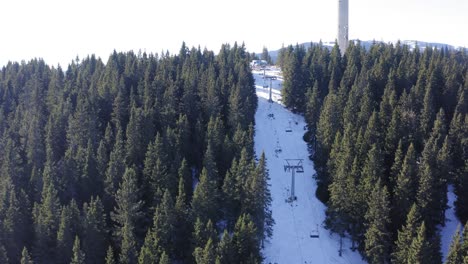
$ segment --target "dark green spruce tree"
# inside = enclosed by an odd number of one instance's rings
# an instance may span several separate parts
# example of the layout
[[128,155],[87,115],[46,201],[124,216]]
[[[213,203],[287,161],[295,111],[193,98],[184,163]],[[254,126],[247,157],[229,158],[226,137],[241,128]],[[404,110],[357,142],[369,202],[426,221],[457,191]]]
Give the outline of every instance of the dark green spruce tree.
[[367,230],[365,234],[365,253],[370,264],[371,263],[389,263],[390,257],[391,239],[391,235],[389,231],[390,219],[390,206],[389,195],[386,186],[382,186],[380,180],[378,180],[368,200],[369,208],[365,217],[368,223]]
[[116,205],[113,212],[111,214],[111,219],[115,224],[114,226],[115,230],[114,232],[117,244],[120,246],[120,252],[119,259],[120,263],[136,263],[137,259],[137,252],[138,244],[135,233],[138,226],[138,223],[142,216],[142,202],[140,199],[139,189],[137,185],[136,172],[131,168],[126,168],[123,178],[115,197]]

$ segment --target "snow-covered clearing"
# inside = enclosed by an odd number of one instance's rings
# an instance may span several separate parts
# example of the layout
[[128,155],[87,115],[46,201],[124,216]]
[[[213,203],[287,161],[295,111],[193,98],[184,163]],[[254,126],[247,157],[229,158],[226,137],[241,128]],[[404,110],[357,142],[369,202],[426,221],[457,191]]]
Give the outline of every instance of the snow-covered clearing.
[[449,185],[447,195],[448,200],[447,204],[448,208],[445,212],[445,227],[440,227],[441,233],[441,248],[443,255],[444,262],[449,251],[450,245],[452,241],[452,238],[456,231],[457,226],[461,225],[460,228],[461,230],[463,227],[455,214],[454,202],[458,199],[454,193],[454,189],[452,185]]
[[[365,263],[358,252],[354,252],[350,250],[351,243],[348,239],[343,239],[343,254],[341,258],[338,253],[339,247],[339,237],[322,228],[325,217],[325,206],[315,197],[316,183],[312,176],[315,172],[312,161],[309,160],[307,146],[303,139],[305,124],[304,117],[292,113],[281,105],[281,97],[280,90],[282,86],[280,78],[271,81],[273,89],[272,95],[273,103],[268,103],[269,89],[263,88],[264,84],[270,86],[270,78],[264,81],[262,72],[254,71],[257,92],[259,103],[255,118],[256,122],[255,133],[255,150],[258,156],[264,151],[266,155],[270,178],[270,189],[272,196],[272,211],[275,222],[273,229],[273,237],[265,243],[263,251],[265,263],[290,264],[321,263],[348,263],[352,264]],[[284,167],[286,163],[285,159],[303,159],[304,174],[296,173],[295,182],[295,193],[297,200],[292,203],[287,203],[286,199],[290,196],[291,178],[291,172],[285,172]],[[274,71],[267,71],[266,75],[275,75]],[[312,236],[318,231],[319,238],[312,238]],[[289,126],[292,132],[285,132]]]

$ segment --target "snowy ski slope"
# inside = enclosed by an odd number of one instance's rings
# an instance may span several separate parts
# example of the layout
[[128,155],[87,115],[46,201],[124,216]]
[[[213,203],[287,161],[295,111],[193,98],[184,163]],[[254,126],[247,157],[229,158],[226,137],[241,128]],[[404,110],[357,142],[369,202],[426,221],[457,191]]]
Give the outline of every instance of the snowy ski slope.
[[[273,89],[273,103],[268,102],[269,89],[262,86],[270,84],[270,79],[263,80],[262,72],[254,71],[257,93],[259,100],[259,105],[256,113],[255,142],[255,150],[258,156],[263,150],[266,155],[270,178],[270,189],[272,196],[272,212],[275,223],[273,230],[273,237],[265,243],[263,251],[265,263],[290,264],[323,263],[354,264],[365,263],[358,252],[350,251],[350,240],[343,239],[343,256],[339,257],[339,236],[331,235],[322,225],[325,218],[325,207],[315,196],[316,184],[312,176],[315,172],[312,162],[308,159],[309,155],[306,144],[303,140],[305,122],[303,117],[292,113],[281,105],[281,79],[271,81]],[[296,173],[295,182],[295,194],[298,199],[291,204],[285,201],[290,196],[291,178],[291,173],[284,171],[285,159],[303,159],[304,170],[303,174]],[[315,235],[318,230],[319,238],[312,238],[311,235]],[[267,75],[273,75],[275,72],[267,71]],[[290,125],[292,132],[285,132]]]

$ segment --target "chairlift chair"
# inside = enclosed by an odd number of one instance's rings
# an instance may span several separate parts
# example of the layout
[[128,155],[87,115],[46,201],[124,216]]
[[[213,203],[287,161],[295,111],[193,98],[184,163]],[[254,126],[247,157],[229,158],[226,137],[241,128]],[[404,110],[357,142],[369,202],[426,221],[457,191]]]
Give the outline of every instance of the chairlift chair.
[[292,132],[291,121],[291,119],[289,119],[288,126],[286,128],[286,132]]
[[319,236],[318,231],[312,231],[310,235],[311,238],[319,238]]
[[316,229],[311,231],[310,236],[312,238],[319,238],[318,225],[317,225]]
[[276,155],[277,154],[282,152],[282,150],[281,145],[280,147],[278,140],[277,142],[275,150]]

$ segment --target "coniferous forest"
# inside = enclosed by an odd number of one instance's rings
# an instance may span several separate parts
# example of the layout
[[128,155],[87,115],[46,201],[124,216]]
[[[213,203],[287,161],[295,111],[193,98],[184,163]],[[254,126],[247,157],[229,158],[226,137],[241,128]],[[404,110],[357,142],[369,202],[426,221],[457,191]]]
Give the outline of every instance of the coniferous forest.
[[[317,196],[328,205],[326,225],[331,231],[351,238],[355,249],[360,251],[369,263],[441,263],[440,234],[437,227],[444,224],[448,188],[452,186],[458,198],[455,202],[456,214],[462,223],[467,223],[468,217],[468,53],[461,51],[451,51],[447,49],[411,48],[405,45],[375,43],[368,51],[358,43],[352,42],[343,57],[337,45],[330,49],[320,44],[313,44],[307,49],[300,45],[285,47],[279,52],[278,63],[282,68],[284,76],[283,99],[286,106],[296,112],[304,113],[309,128],[304,138],[308,143],[315,166],[318,185]],[[454,235],[446,263],[468,263],[468,225],[462,234]]]
[[74,60],[66,69],[51,67],[39,59],[19,63],[10,62],[0,70],[0,198],[0,263],[261,263],[260,247],[263,239],[271,234],[272,220],[269,205],[271,200],[267,184],[268,174],[265,157],[260,152],[255,155],[253,146],[254,116],[257,106],[254,82],[249,66],[251,56],[242,45],[223,45],[216,57],[213,51],[187,48],[184,43],[178,54],[112,53],[106,63],[93,56]]

